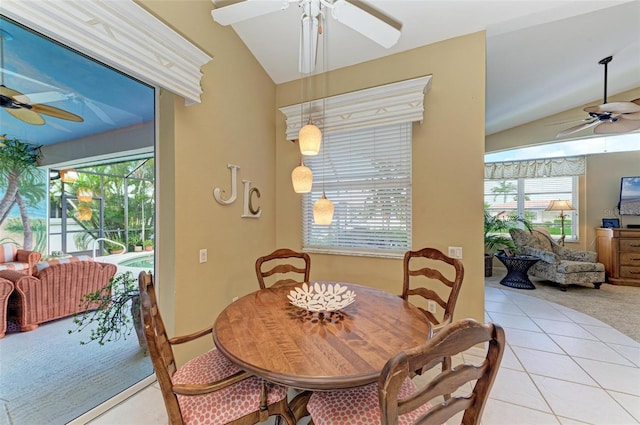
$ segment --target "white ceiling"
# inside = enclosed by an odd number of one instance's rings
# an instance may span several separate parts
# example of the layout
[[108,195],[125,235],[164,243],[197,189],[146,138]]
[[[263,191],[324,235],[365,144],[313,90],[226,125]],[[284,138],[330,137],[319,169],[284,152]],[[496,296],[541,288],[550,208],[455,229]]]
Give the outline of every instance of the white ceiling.
[[[462,35],[487,30],[486,134],[490,134],[589,103],[602,104],[604,69],[597,61],[612,54],[613,60],[609,65],[608,96],[640,87],[640,0],[615,1],[559,0],[500,0],[496,1],[474,0],[366,0],[365,6],[383,13],[402,25],[400,41],[390,49],[385,49],[367,38],[331,18],[327,18],[327,65],[322,64],[323,52],[319,46],[317,71],[329,70],[352,65]],[[288,9],[261,16],[233,25],[234,29],[273,80],[277,84],[301,78],[298,69],[298,53],[301,9],[294,2]],[[221,8],[235,1],[216,0],[215,4]]]

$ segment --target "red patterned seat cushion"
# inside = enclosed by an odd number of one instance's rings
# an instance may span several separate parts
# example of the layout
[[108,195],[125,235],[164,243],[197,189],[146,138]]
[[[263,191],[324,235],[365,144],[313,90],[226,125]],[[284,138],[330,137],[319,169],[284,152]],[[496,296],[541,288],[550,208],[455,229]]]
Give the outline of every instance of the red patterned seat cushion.
[[[374,383],[366,386],[352,389],[327,392],[314,392],[310,399],[307,408],[315,425],[376,425],[381,423],[378,390],[378,384]],[[410,425],[419,417],[431,407],[429,405],[425,405],[420,408],[399,417],[398,425]],[[399,398],[403,399],[414,393],[418,389],[411,379],[406,379],[399,391]]]
[[[177,396],[185,423],[198,425],[211,424],[225,424],[229,422],[259,409],[260,403],[261,379],[253,377],[244,380],[228,388],[208,394],[199,396]],[[234,374],[240,370],[217,350],[214,349],[191,360],[178,369],[172,379],[174,384],[203,384],[212,382]],[[267,382],[269,404],[279,401],[287,396],[287,388]]]

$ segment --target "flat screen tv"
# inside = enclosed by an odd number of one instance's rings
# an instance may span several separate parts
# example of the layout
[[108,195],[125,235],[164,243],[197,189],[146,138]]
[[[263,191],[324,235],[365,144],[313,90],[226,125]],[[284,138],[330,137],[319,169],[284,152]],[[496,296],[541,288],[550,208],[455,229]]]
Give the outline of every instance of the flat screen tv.
[[619,202],[618,206],[620,215],[640,215],[640,176],[634,177],[621,177],[621,185]]

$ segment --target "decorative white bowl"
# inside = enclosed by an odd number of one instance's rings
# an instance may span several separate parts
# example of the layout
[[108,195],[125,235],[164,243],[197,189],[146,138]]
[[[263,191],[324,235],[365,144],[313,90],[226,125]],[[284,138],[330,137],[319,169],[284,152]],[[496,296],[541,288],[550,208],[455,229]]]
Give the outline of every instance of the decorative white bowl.
[[354,302],[356,294],[353,290],[349,290],[347,286],[338,283],[334,284],[317,283],[311,284],[303,283],[301,287],[297,287],[289,293],[288,298],[293,305],[309,311],[318,312],[328,312],[340,310]]

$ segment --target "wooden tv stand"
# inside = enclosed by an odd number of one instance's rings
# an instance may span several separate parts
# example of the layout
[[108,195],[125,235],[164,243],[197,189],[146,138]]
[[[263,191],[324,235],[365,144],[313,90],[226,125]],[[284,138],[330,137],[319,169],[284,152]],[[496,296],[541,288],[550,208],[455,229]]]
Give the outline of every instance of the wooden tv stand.
[[604,264],[609,283],[616,285],[635,286],[640,287],[640,229],[622,228],[596,228],[598,261]]

